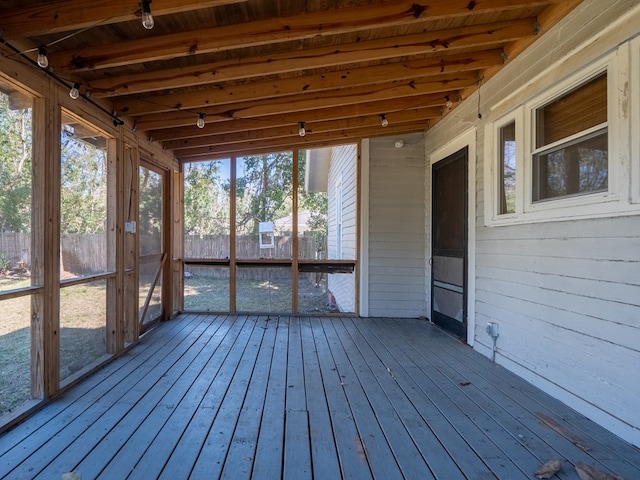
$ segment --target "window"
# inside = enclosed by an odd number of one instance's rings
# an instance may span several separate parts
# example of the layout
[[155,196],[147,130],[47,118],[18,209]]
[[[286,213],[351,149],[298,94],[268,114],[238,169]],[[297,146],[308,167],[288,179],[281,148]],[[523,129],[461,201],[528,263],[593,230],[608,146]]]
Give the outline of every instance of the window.
[[499,133],[500,163],[500,197],[499,214],[516,213],[516,129],[515,120],[500,128]]
[[535,202],[562,197],[608,191],[608,140],[607,117],[607,74],[603,73],[551,102],[535,110],[535,148],[532,158],[532,201]]
[[560,81],[542,75],[529,86],[536,85],[540,90],[527,100],[528,86],[516,92],[510,98],[521,98],[523,102],[509,105],[508,99],[495,105],[493,112],[503,111],[485,131],[485,221],[487,225],[539,222],[561,219],[609,216],[637,210],[628,172],[634,177],[637,173],[629,162],[633,137],[629,138],[630,118],[627,107],[630,96],[622,86],[630,74],[627,50],[622,48]]

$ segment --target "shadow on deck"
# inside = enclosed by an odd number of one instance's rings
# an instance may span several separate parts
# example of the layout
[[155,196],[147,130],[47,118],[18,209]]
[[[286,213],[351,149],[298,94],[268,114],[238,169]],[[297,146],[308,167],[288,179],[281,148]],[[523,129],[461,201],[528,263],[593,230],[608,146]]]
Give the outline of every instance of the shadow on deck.
[[85,479],[182,479],[241,478],[272,479],[403,478],[412,479],[530,479],[541,464],[557,458],[563,466],[554,478],[580,480],[574,466],[579,462],[630,480],[640,478],[640,451],[424,321],[381,319],[181,315],[178,319],[163,324],[142,338],[142,342],[0,438],[0,478],[28,478],[59,479],[63,473],[75,470]]

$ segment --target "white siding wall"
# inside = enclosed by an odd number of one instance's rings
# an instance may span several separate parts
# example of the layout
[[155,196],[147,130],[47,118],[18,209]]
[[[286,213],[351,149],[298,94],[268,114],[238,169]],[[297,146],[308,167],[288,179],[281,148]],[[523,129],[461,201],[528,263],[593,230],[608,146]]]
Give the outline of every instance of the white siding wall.
[[[427,133],[427,156],[473,124],[477,124],[476,217],[476,327],[474,348],[490,356],[490,339],[483,329],[489,320],[499,324],[497,361],[636,445],[640,445],[640,275],[640,216],[634,215],[541,222],[518,225],[484,226],[484,162],[495,160],[484,157],[485,126],[560,80],[613,50],[640,31],[640,1],[608,0],[604,9],[602,0],[586,0],[574,12],[498,75],[481,86],[481,121],[477,114],[478,98],[475,94]],[[539,73],[583,44],[587,45],[568,57],[545,77],[535,82],[532,89],[516,91]],[[603,33],[612,23],[623,17],[635,8],[633,16]],[[632,98],[625,108],[640,108],[639,98]],[[614,139],[629,134],[622,131],[609,131]],[[630,162],[640,163],[637,150]],[[637,124],[631,127],[636,136],[640,128]],[[628,115],[624,108],[620,116]]]
[[[397,137],[390,137],[371,139],[369,157],[369,201],[368,262],[369,316],[390,317],[426,317],[425,276],[426,267],[425,250],[425,231],[426,219],[424,199],[425,174],[424,143],[422,133]],[[394,141],[401,137],[405,143],[404,148],[394,148]]]
[[[328,216],[328,258],[337,259],[336,212],[336,186],[341,185],[342,223],[342,259],[356,259],[357,231],[357,218],[356,214],[357,206],[357,144],[336,147],[332,148],[328,184],[328,197],[329,201]],[[355,312],[355,274],[330,274],[328,278],[328,288],[334,295],[338,308],[344,312]]]

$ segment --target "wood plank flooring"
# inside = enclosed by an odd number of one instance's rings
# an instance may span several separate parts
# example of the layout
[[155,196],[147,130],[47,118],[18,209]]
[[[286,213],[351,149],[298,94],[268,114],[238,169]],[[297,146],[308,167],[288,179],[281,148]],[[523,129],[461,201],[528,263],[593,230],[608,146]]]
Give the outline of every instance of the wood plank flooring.
[[472,350],[425,321],[406,319],[383,319],[184,315],[151,331],[136,346],[0,438],[0,479],[59,479],[64,472],[77,471],[85,479],[342,479],[534,479],[533,473],[543,462],[559,458],[564,465],[555,479],[580,480],[573,465],[579,461],[628,480],[640,479],[640,451]]

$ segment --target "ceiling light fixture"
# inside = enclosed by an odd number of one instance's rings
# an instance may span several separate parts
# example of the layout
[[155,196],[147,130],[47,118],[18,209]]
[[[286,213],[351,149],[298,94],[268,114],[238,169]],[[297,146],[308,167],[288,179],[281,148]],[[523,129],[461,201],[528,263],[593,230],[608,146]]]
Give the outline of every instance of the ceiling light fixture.
[[306,135],[305,122],[298,122],[298,126],[299,128],[298,133],[300,137],[304,137]]
[[75,100],[79,98],[80,94],[79,89],[79,83],[75,82],[69,92],[69,96],[73,99]]
[[445,105],[447,109],[451,109],[453,105],[453,103],[448,94],[446,97],[445,95]]
[[201,129],[205,127],[205,122],[204,117],[205,119],[205,114],[203,113],[198,113],[198,118],[196,124],[197,127]]
[[44,69],[48,68],[49,62],[47,56],[47,54],[46,47],[42,45],[38,47],[37,65]]
[[142,20],[142,24],[144,28],[149,30],[154,28],[154,20],[152,15],[150,6],[151,0],[143,0],[141,3]]
[[386,117],[385,114],[380,114],[380,122],[382,127],[387,127],[389,124],[389,122]]

